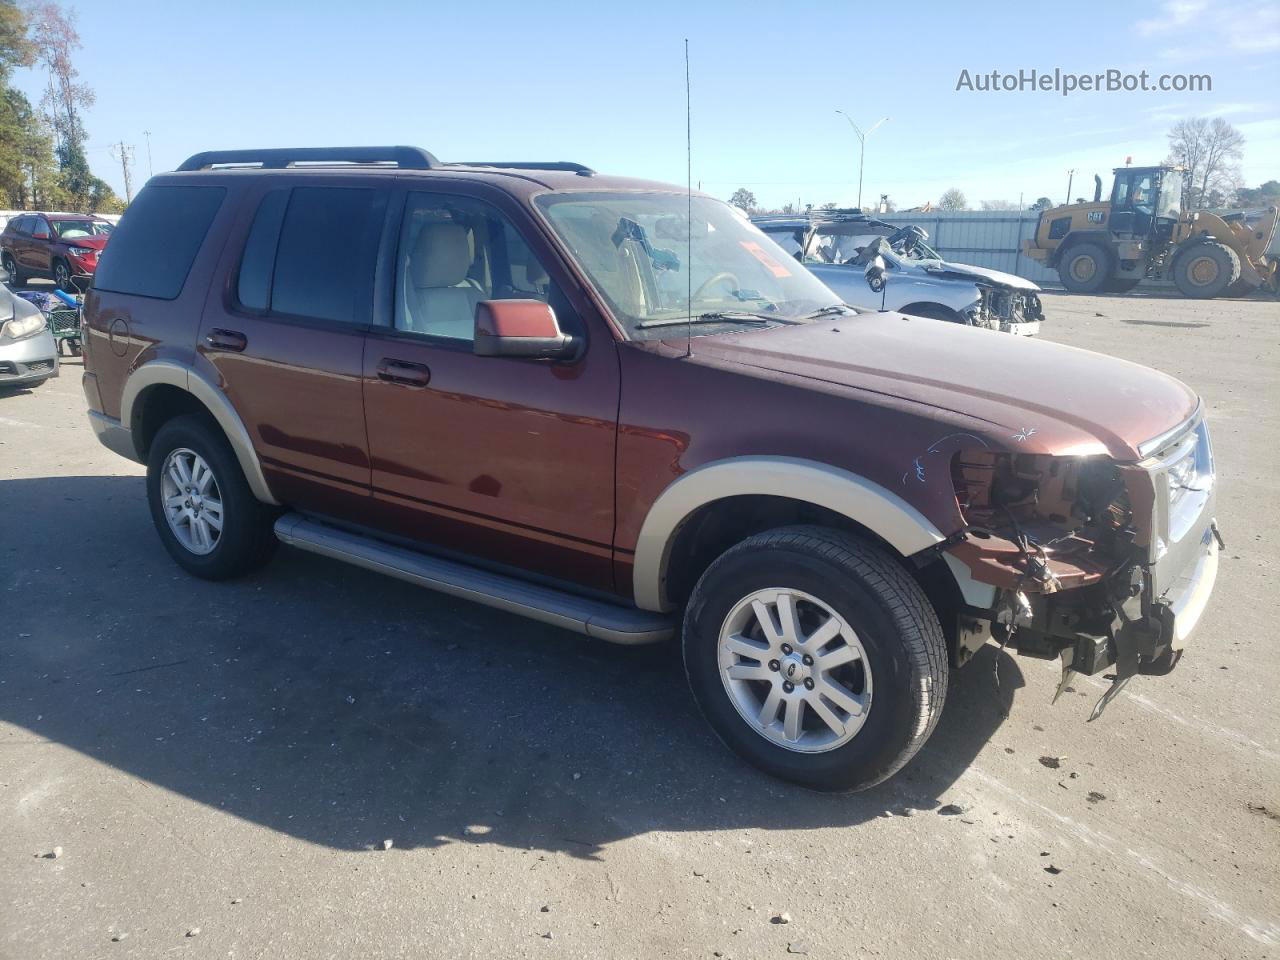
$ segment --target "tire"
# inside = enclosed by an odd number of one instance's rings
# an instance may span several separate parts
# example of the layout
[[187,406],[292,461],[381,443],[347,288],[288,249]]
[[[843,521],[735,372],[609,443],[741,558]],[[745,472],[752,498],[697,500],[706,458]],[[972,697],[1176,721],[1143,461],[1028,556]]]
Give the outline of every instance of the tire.
[[67,341],[68,350],[71,356],[76,357],[82,356],[82,347],[81,342],[77,339],[68,339]]
[[71,272],[69,267],[65,261],[61,259],[56,259],[53,264],[52,279],[53,279],[55,288],[67,292],[74,292],[74,288],[71,282]]
[[[913,757],[930,736],[944,707],[949,669],[946,645],[937,616],[919,585],[885,551],[838,530],[797,525],[755,535],[725,552],[701,575],[686,610],[683,632],[684,661],[692,692],[703,714],[723,742],[746,761],[774,776],[821,791],[864,790],[889,778]],[[768,642],[750,601],[783,603],[783,594],[791,595],[801,634],[813,640],[826,618],[836,622],[840,633],[810,652],[822,652],[815,663],[796,659],[804,652]],[[788,740],[787,721],[792,709],[785,701],[796,696],[805,699],[798,736]],[[820,695],[825,690],[853,696],[862,706],[861,717]],[[758,718],[774,697],[783,702],[767,732]],[[815,701],[842,723],[842,735],[813,706]],[[824,670],[820,660],[841,653],[845,662]],[[768,615],[775,634],[783,619],[776,604]],[[745,640],[760,655],[749,659],[738,654]],[[752,675],[729,678],[729,670]]]
[[1248,280],[1238,279],[1225,290],[1224,296],[1235,298],[1243,298],[1251,296],[1257,287]]
[[911,304],[899,311],[906,315],[966,325],[971,325],[962,315],[955,311],[939,304]]
[[1172,271],[1174,283],[1185,297],[1199,299],[1210,299],[1224,294],[1230,286],[1240,279],[1241,269],[1239,258],[1235,251],[1220,242],[1203,242],[1194,244],[1179,252],[1173,264]]
[[1095,293],[1102,289],[1109,279],[1111,264],[1111,257],[1109,252],[1101,246],[1091,243],[1077,243],[1068,248],[1061,257],[1058,267],[1059,277],[1064,287],[1070,292],[1089,294]]
[[1102,287],[1103,292],[1121,294],[1129,292],[1139,285],[1140,280],[1136,279],[1110,278]]
[[16,262],[11,254],[5,253],[1,262],[10,275],[9,283],[15,287],[21,286],[26,282],[26,278],[21,272]]
[[[159,429],[149,448],[147,470],[147,496],[154,524],[169,555],[187,572],[204,579],[221,580],[243,575],[262,567],[272,556],[278,543],[273,532],[275,511],[255,498],[228,442],[219,430],[201,417],[183,416],[168,421]],[[189,515],[196,508],[205,521],[209,542],[201,542],[195,522],[170,524],[162,499],[177,486],[176,478],[183,473],[179,465],[176,475],[165,470],[172,454],[186,464],[190,475],[191,455],[198,458],[212,473],[212,484],[204,484],[201,492],[178,507]],[[221,516],[221,531],[213,530],[210,516]],[[219,504],[218,512],[213,511],[213,500]]]

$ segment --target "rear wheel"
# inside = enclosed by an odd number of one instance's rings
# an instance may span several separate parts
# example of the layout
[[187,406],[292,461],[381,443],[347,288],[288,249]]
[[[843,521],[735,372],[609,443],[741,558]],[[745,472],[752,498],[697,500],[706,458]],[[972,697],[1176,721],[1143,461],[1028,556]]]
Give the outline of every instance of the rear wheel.
[[1110,257],[1107,251],[1099,245],[1090,243],[1079,243],[1072,246],[1063,254],[1058,267],[1060,279],[1066,289],[1071,292],[1084,293],[1095,293],[1102,289],[1109,279],[1110,265]]
[[1204,242],[1195,244],[1181,252],[1174,261],[1172,273],[1175,284],[1183,295],[1190,298],[1206,299],[1220,296],[1240,278],[1241,270],[1239,258],[1233,250],[1220,242]]
[[684,659],[692,691],[702,711],[721,739],[748,762],[775,776],[821,790],[863,790],[888,778],[910,760],[932,733],[944,704],[948,675],[946,648],[938,619],[919,585],[884,551],[844,533],[820,527],[788,527],[753,536],[727,551],[701,576],[688,605],[684,625]]
[[147,493],[153,521],[162,541],[172,558],[187,572],[206,579],[226,579],[253,571],[270,559],[277,544],[272,527],[274,512],[255,498],[224,435],[203,418],[184,416],[169,421],[160,428],[151,444],[148,456]]

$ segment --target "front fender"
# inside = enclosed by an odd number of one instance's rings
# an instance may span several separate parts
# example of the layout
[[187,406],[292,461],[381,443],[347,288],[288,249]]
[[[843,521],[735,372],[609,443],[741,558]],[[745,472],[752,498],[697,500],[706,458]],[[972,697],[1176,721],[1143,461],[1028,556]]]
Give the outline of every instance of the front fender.
[[896,494],[852,472],[817,462],[778,456],[743,456],[712,462],[685,473],[665,488],[646,515],[636,546],[633,576],[635,604],[646,611],[667,612],[674,606],[665,593],[671,546],[682,525],[702,507],[719,500],[744,495],[781,496],[816,505],[851,519],[876,534],[903,556],[909,556],[942,542],[946,537],[930,520]]

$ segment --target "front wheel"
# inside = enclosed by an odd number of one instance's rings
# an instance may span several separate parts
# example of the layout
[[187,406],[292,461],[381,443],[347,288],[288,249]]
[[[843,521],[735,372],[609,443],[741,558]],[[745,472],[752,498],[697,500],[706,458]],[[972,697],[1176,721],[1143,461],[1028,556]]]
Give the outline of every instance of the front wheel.
[[273,511],[255,498],[224,435],[204,419],[185,415],[166,422],[156,434],[148,453],[147,494],[154,525],[169,554],[185,571],[204,579],[219,580],[242,575],[260,567],[271,557],[277,544],[272,527]]
[[1241,267],[1239,258],[1235,251],[1220,242],[1210,241],[1197,243],[1179,253],[1174,261],[1172,273],[1175,284],[1183,295],[1190,298],[1208,299],[1223,295],[1231,285],[1240,279]]
[[25,276],[21,273],[15,260],[11,254],[5,253],[0,262],[9,275],[9,284],[15,287],[22,286],[25,281]]
[[62,260],[58,260],[54,262],[53,277],[55,288],[67,292],[72,292],[73,288],[71,280],[71,272],[66,262]]
[[684,624],[684,660],[693,695],[720,739],[747,761],[775,776],[820,790],[861,790],[886,780],[910,760],[932,733],[944,704],[948,677],[947,647],[935,612],[918,584],[883,550],[839,531],[818,527],[788,527],[753,536],[721,555],[701,577],[688,604]]

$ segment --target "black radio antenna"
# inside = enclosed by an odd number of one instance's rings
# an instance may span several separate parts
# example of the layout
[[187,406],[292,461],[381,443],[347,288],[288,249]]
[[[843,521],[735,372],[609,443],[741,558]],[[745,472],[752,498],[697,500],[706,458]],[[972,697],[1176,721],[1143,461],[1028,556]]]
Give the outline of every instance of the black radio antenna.
[[687,205],[686,222],[687,236],[686,269],[687,288],[686,357],[691,356],[692,302],[692,164],[691,141],[691,98],[688,38],[684,39],[686,75],[686,150],[687,172]]

